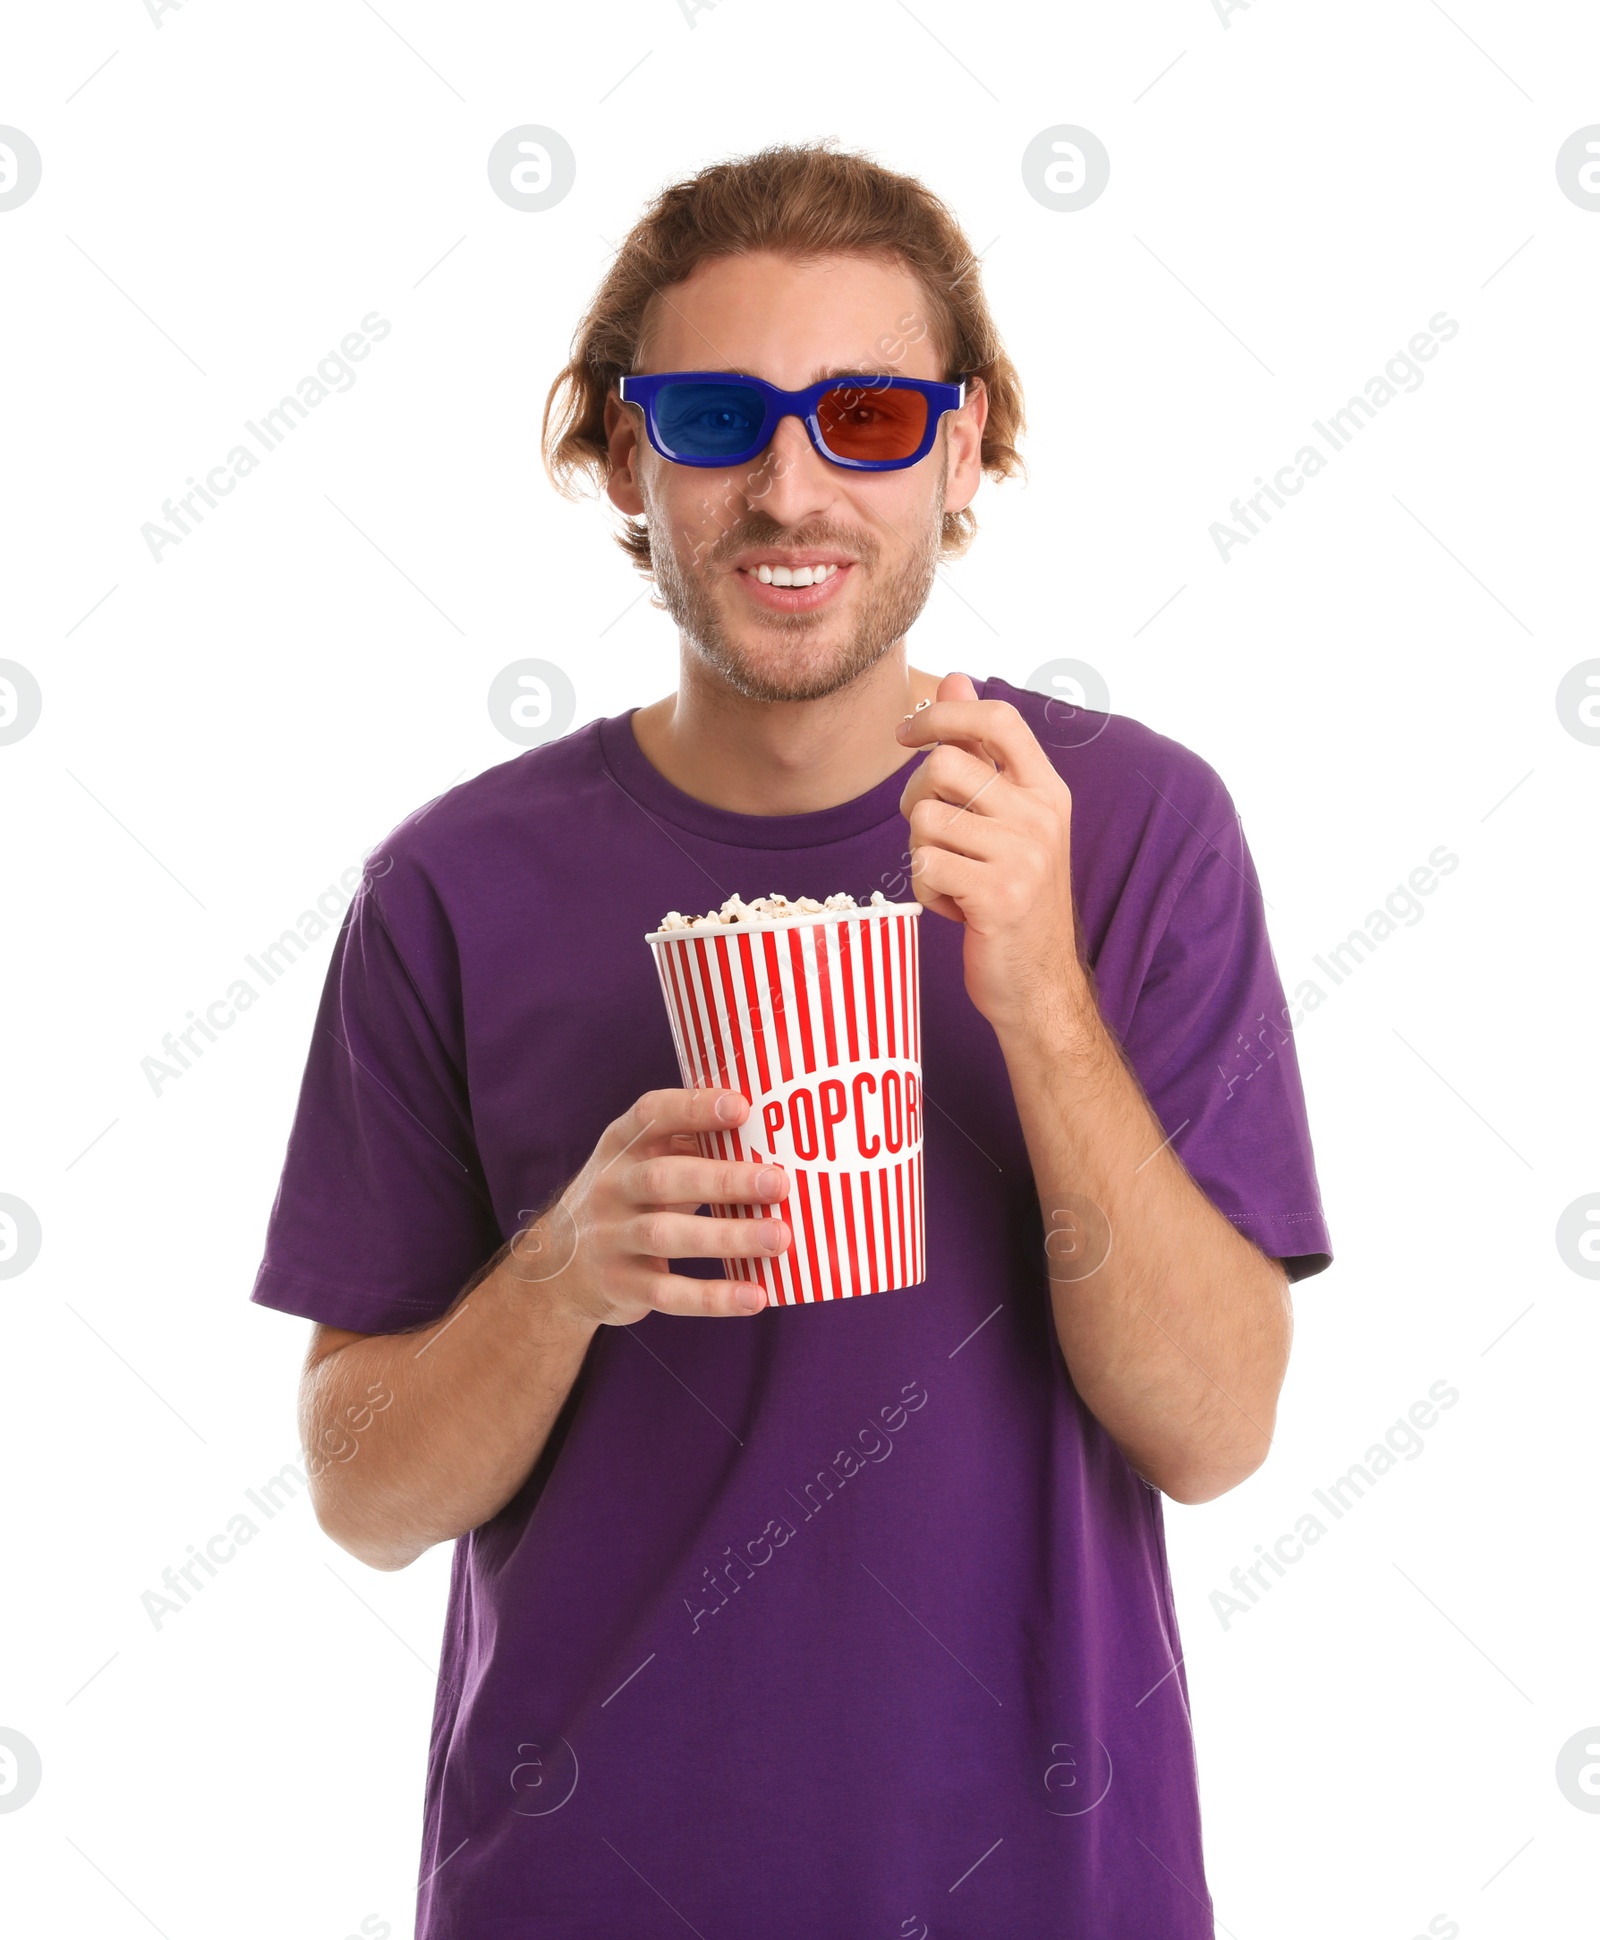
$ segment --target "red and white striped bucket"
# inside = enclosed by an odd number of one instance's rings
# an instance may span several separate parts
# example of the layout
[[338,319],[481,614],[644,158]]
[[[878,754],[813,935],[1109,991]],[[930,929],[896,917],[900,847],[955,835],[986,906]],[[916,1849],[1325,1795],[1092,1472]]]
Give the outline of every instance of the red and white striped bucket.
[[792,1229],[792,1243],[781,1256],[726,1262],[727,1275],[763,1285],[770,1304],[797,1304],[859,1296],[916,1285],[924,1279],[923,1111],[918,959],[918,903],[882,905],[805,917],[751,920],[730,928],[658,931],[648,937],[662,986],[685,1087],[739,1090],[755,1107],[743,1127],[698,1135],[704,1156],[783,1165],[791,1179],[790,1197],[773,1208],[713,1205],[720,1217],[782,1217]]

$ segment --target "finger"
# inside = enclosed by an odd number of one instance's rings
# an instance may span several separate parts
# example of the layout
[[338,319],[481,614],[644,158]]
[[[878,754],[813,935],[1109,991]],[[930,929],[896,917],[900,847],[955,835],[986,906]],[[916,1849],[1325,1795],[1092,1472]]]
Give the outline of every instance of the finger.
[[914,748],[940,742],[959,744],[975,754],[983,754],[1018,782],[1026,785],[1055,777],[1055,770],[1019,710],[1010,703],[997,700],[938,700],[897,725],[896,734],[902,745]]
[[640,1207],[750,1204],[761,1205],[781,1201],[789,1195],[789,1181],[782,1167],[669,1154],[646,1157],[622,1169],[618,1183],[625,1198]]
[[664,1088],[643,1094],[630,1109],[608,1126],[599,1143],[606,1166],[616,1162],[625,1151],[645,1143],[666,1140],[688,1133],[724,1131],[743,1122],[750,1109],[749,1101],[737,1092],[714,1087],[703,1089]]
[[950,804],[953,809],[972,809],[976,814],[1004,814],[1008,792],[1014,792],[1015,784],[1005,779],[994,764],[952,743],[935,747],[910,778],[901,796],[901,813],[908,815],[917,801],[933,798]]
[[959,923],[965,923],[965,913],[956,901],[930,884],[926,873],[928,859],[938,853],[929,846],[912,851],[910,874],[913,893],[917,901],[932,914],[937,914]]
[[910,845],[914,855],[924,848],[942,849],[980,861],[991,862],[1001,859],[1016,840],[1016,833],[1009,826],[979,815],[964,813],[939,800],[925,800],[914,808],[908,820]]
[[1021,713],[1010,703],[997,700],[947,700],[936,700],[897,724],[896,735],[904,746],[930,746],[939,742],[958,745],[985,756],[1008,768],[1035,766],[1030,760],[1030,749],[1048,766],[1048,762]]
[[653,1308],[664,1313],[688,1317],[745,1317],[763,1310],[768,1303],[764,1288],[753,1282],[723,1279],[705,1279],[662,1272],[650,1274],[642,1279],[640,1297],[648,1300]]
[[722,1259],[769,1258],[787,1249],[792,1237],[786,1223],[775,1214],[746,1218],[722,1218],[656,1208],[623,1223],[620,1236],[624,1252],[647,1259],[718,1258]]
[[967,903],[980,893],[986,864],[942,848],[928,845],[914,851],[913,866],[918,898],[930,908],[947,914],[953,913],[942,905],[953,904],[957,920],[968,920]]

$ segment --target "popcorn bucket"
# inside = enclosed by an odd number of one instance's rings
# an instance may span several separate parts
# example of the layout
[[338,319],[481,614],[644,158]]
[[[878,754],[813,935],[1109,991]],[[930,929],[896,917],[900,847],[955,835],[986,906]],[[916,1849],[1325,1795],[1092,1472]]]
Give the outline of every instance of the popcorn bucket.
[[684,1086],[738,1090],[754,1107],[744,1126],[697,1135],[703,1156],[784,1166],[791,1183],[790,1197],[774,1207],[712,1205],[718,1217],[783,1217],[793,1241],[782,1255],[726,1261],[726,1275],[760,1284],[771,1304],[801,1304],[909,1287],[924,1280],[923,1095],[921,1078],[917,902],[792,917],[747,919],[731,927],[656,931],[648,936],[664,994]]

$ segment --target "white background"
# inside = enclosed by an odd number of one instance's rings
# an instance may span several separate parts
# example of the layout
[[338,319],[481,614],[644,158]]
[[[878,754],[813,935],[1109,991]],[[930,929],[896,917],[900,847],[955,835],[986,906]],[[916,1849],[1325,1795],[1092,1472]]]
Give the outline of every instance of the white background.
[[[835,135],[927,180],[963,221],[1028,396],[1030,479],[982,490],[975,550],[944,573],[912,640],[917,664],[1022,679],[1054,656],[1089,660],[1123,711],[1200,751],[1230,784],[1260,868],[1289,989],[1441,843],[1461,865],[1297,1033],[1337,1266],[1298,1292],[1296,1346],[1271,1462],[1220,1502],[1167,1510],[1220,1931],[1244,1940],[1409,1940],[1442,1913],[1472,1938],[1589,1931],[1599,1822],[1557,1789],[1557,1751],[1599,1720],[1591,1533],[1597,1288],[1557,1255],[1557,1216],[1600,1183],[1592,1120],[1593,821],[1600,756],[1557,719],[1558,680],[1599,651],[1594,615],[1596,213],[1561,194],[1556,151],[1600,115],[1600,25],[1591,9],[1409,0],[1330,7],[1167,0],[1051,21],[1010,5],[715,5],[639,0],[595,10],[293,0],[274,7],[84,0],[12,12],[0,34],[0,116],[39,145],[42,186],[0,221],[6,614],[0,649],[41,683],[41,722],[0,754],[9,925],[0,1187],[40,1215],[38,1262],[6,1283],[3,1724],[38,1746],[44,1783],[0,1828],[8,1931],[340,1940],[368,1916],[409,1934],[447,1554],[383,1577],[331,1546],[298,1499],[157,1630],[140,1601],[297,1452],[292,1403],[307,1327],[247,1304],[332,932],[159,1097],[140,1065],[411,808],[516,751],[487,715],[490,679],[528,654],[570,673],[582,722],[665,692],[676,652],[593,506],[558,499],[536,458],[542,399],[614,242],[664,182],[772,138]],[[158,566],[139,532],[373,309],[394,328],[336,394]],[[1443,309],[1460,333],[1267,529],[1222,562],[1207,529]],[[1461,1398],[1319,1545],[1226,1627],[1209,1600],[1439,1380]],[[494,139],[526,122],[556,126],[578,156],[575,189],[545,213],[511,210],[489,190]],[[1111,153],[1109,189],[1076,214],[1042,208],[1022,182],[1023,146],[1058,122],[1091,128]]]

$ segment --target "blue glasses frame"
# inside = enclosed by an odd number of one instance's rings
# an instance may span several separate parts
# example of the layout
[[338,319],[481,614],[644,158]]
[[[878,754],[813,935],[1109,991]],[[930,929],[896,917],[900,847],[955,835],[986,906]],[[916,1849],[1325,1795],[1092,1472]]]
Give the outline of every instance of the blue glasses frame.
[[[869,472],[897,471],[919,462],[931,449],[944,413],[963,408],[967,385],[876,374],[830,378],[799,390],[785,390],[757,377],[723,371],[687,371],[623,376],[617,382],[622,401],[642,406],[649,443],[665,460],[705,468],[730,468],[749,463],[768,447],[782,417],[799,416],[816,451],[830,463],[851,470]],[[927,401],[927,421],[915,450],[900,459],[865,459],[843,456],[827,448],[817,410],[825,395],[840,389],[859,390],[864,396],[889,390],[915,391]],[[759,402],[761,414],[758,428],[745,448],[705,452],[686,448],[682,436],[661,422],[660,399],[666,386],[687,384],[715,385],[718,390],[743,392]]]

